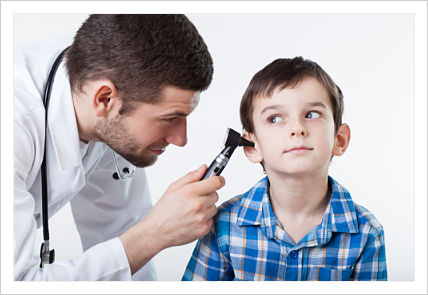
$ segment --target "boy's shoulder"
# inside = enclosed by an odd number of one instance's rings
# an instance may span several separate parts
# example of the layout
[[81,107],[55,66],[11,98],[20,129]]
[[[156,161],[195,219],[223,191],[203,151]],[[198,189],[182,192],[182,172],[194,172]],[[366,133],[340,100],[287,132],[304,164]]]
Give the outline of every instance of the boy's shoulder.
[[218,208],[217,218],[219,216],[232,214],[236,216],[242,211],[240,210],[244,208],[243,213],[249,211],[255,211],[251,213],[257,213],[261,208],[262,199],[264,194],[266,190],[266,186],[269,178],[265,177],[260,179],[257,183],[244,193],[237,195],[221,204]]
[[242,201],[242,197],[243,198],[245,194],[240,194],[228,200],[223,203],[218,207],[218,211],[214,219],[215,219],[216,226],[219,227],[219,223],[236,223],[240,209]]
[[244,198],[245,193],[236,196],[222,203],[218,208],[218,212],[220,213],[224,213],[233,211],[239,209],[243,196]]
[[[333,211],[337,211],[337,213],[347,213],[338,215],[343,215],[354,216],[358,225],[358,231],[368,232],[368,231],[379,234],[383,231],[382,225],[372,212],[371,213],[368,209],[361,205],[356,203],[351,196],[350,192],[333,178],[329,177],[329,178],[333,185],[333,194],[336,193],[334,200],[334,206]],[[338,203],[341,208],[338,211]],[[340,217],[336,219],[341,219]]]
[[[218,211],[214,219],[214,223],[212,231],[216,237],[222,252],[228,254],[230,245],[241,245],[242,237],[247,233],[247,225],[260,225],[261,219],[263,198],[265,194],[267,179],[266,177],[258,182],[246,192],[238,195],[224,202],[218,207]],[[256,230],[256,226],[251,228]]]
[[359,228],[360,231],[363,231],[365,227],[374,231],[378,234],[382,233],[383,231],[383,227],[379,220],[375,217],[375,215],[368,210],[368,209],[361,205],[357,204],[354,202],[356,213],[357,211],[357,216]]

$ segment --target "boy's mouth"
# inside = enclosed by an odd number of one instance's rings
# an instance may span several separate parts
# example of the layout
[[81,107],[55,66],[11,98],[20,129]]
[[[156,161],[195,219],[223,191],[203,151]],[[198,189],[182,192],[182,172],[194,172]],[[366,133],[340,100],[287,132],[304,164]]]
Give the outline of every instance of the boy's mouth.
[[309,147],[303,146],[296,146],[294,147],[293,147],[285,151],[285,153],[301,153],[313,150],[314,149]]

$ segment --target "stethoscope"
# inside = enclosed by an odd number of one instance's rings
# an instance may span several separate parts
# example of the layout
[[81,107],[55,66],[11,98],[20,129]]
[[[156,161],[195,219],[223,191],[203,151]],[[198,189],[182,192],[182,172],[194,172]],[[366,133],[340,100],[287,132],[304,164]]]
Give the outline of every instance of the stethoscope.
[[[60,53],[54,62],[50,70],[43,97],[43,101],[45,109],[45,132],[44,155],[41,167],[42,197],[42,211],[43,233],[44,242],[41,244],[40,255],[41,260],[40,264],[40,268],[43,268],[45,263],[49,264],[53,263],[55,259],[55,249],[49,250],[49,238],[48,215],[48,202],[47,179],[46,156],[46,148],[47,138],[46,133],[48,122],[48,111],[49,101],[55,74],[62,60],[63,56],[69,47],[67,47]],[[112,149],[116,172],[113,173],[113,178],[116,179],[125,180],[131,178],[135,172],[135,166],[129,163],[130,167],[125,167],[121,170],[118,163],[116,152]]]

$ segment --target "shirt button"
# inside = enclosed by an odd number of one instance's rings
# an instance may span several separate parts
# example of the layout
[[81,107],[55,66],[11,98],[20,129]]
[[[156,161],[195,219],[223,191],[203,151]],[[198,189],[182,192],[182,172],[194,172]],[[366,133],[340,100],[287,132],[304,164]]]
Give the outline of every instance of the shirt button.
[[293,252],[292,250],[289,254],[292,259],[296,259],[298,255],[298,253],[297,252],[293,250]]

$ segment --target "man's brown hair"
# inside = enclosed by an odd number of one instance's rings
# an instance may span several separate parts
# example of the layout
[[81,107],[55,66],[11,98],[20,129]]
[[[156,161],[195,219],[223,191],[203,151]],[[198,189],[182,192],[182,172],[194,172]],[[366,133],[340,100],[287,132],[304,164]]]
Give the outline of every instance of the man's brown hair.
[[73,91],[81,91],[86,82],[102,78],[106,78],[113,82],[122,100],[121,115],[133,109],[137,102],[157,103],[160,92],[165,85],[172,85],[187,90],[200,91],[205,90],[211,83],[213,72],[213,62],[206,45],[193,24],[183,15],[152,14],[148,15],[136,14],[130,15],[96,14],[90,16],[83,24],[75,35],[74,41],[66,54],[66,65]]

